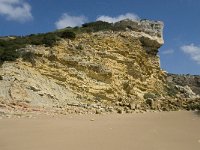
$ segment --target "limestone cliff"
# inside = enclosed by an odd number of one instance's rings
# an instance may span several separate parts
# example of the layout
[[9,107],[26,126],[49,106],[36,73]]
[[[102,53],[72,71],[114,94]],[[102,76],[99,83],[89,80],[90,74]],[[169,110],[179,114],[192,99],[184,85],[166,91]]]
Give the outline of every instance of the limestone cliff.
[[[1,107],[8,107],[15,110],[20,109],[25,110],[33,108],[43,109],[45,111],[53,108],[57,111],[67,113],[73,112],[80,113],[85,113],[90,112],[94,113],[109,112],[130,112],[137,109],[140,110],[152,109],[157,110],[173,110],[182,108],[182,99],[176,99],[177,90],[172,91],[166,81],[166,73],[160,69],[160,61],[157,53],[160,46],[164,43],[163,38],[163,22],[143,20],[139,21],[124,20],[114,24],[115,27],[123,27],[124,30],[115,31],[111,30],[92,32],[86,32],[77,34],[76,38],[72,40],[68,39],[62,39],[56,43],[53,47],[46,47],[42,45],[37,46],[29,45],[18,50],[22,57],[13,62],[5,62],[0,69],[0,98],[2,103]],[[24,57],[28,55],[28,59]]]

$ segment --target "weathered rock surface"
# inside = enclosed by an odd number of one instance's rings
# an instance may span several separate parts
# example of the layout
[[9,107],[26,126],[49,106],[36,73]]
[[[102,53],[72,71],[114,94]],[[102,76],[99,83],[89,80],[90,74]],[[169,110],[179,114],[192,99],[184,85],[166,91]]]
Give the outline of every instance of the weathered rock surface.
[[[135,36],[140,39],[140,40],[147,49],[151,52],[157,51],[160,46],[164,44],[163,35],[163,29],[164,25],[163,22],[159,21],[152,21],[143,19],[143,20],[138,21],[134,21],[127,19],[120,21],[116,23],[115,22],[115,26],[124,27],[125,29],[125,27],[131,30],[132,31],[136,31],[137,33],[134,33],[133,36]],[[137,34],[138,32],[140,34]],[[155,51],[152,51],[153,50]]]
[[200,95],[200,76],[198,75],[180,75],[172,74],[168,74],[168,77],[167,78],[168,82],[172,82],[178,85],[183,86],[189,86],[192,90],[195,93],[199,95]]
[[[162,34],[163,22],[155,22],[146,20],[137,21],[124,20],[115,24],[128,27],[126,31],[103,31],[92,33],[84,33],[78,34],[75,40],[64,39],[60,41],[54,47],[36,46],[29,46],[19,50],[24,57],[26,53],[32,55],[27,59],[21,58],[14,62],[5,62],[0,69],[0,110],[8,109],[14,112],[17,110],[28,111],[36,111],[58,113],[64,114],[69,113],[95,113],[116,112],[121,113],[139,110],[143,111],[148,109],[159,110],[165,110],[190,109],[187,104],[187,97],[181,98],[177,87],[173,92],[166,81],[166,73],[160,69],[160,61],[157,55],[158,49],[164,42]],[[199,99],[195,101],[195,107],[199,100]]]

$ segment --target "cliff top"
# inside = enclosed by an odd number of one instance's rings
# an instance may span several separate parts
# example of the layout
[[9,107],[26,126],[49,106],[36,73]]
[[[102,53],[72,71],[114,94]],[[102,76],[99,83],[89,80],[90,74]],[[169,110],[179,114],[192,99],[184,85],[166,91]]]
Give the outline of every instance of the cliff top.
[[140,38],[141,42],[155,50],[157,49],[164,43],[163,38],[163,24],[161,21],[139,20],[132,20],[126,19],[115,23],[110,23],[101,21],[86,23],[81,26],[82,27],[78,27],[70,28],[72,27],[67,27],[63,29],[52,32],[39,34],[32,34],[25,36],[14,36],[0,37],[0,61],[1,63],[5,61],[12,61],[16,60],[19,56],[19,55],[16,50],[22,48],[26,47],[28,45],[44,45],[48,47],[51,47],[56,44],[56,42],[63,38],[71,39],[71,40],[75,39],[78,34],[88,33],[101,32],[99,31],[124,32],[128,32],[132,33],[132,35],[138,37],[136,38]]

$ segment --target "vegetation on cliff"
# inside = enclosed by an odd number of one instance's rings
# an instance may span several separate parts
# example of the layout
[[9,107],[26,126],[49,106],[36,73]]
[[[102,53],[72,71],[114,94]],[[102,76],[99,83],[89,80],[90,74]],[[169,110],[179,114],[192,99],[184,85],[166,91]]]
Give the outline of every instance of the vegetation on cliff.
[[105,22],[100,21],[89,23],[83,24],[83,27],[67,28],[53,32],[41,34],[33,34],[26,36],[3,37],[1,38],[0,39],[0,61],[1,63],[5,61],[12,61],[16,60],[19,56],[17,49],[23,48],[27,45],[44,45],[48,47],[51,47],[56,44],[56,42],[60,40],[62,38],[67,38],[72,40],[76,38],[76,34],[80,33],[89,32],[94,32],[108,30],[115,30],[119,29],[122,30],[122,28],[116,27],[113,26],[113,24]]
[[46,46],[53,46],[59,38],[58,36],[57,36],[53,33],[49,33],[45,34],[39,34],[35,35],[33,34],[28,36],[16,37],[1,38],[0,41],[0,62],[9,61],[13,61],[17,59],[20,56],[18,51],[16,50],[18,49],[26,47],[26,45],[42,45],[44,44]]
[[[28,45],[44,45],[48,47],[51,47],[56,44],[56,42],[60,40],[62,38],[67,38],[72,40],[75,39],[77,34],[84,33],[91,33],[101,31],[126,31],[127,29],[134,30],[140,30],[141,32],[142,28],[138,29],[138,25],[134,24],[135,25],[129,25],[133,22],[129,20],[125,20],[124,22],[120,23],[114,23],[116,24],[100,21],[99,21],[88,23],[83,24],[82,27],[75,27],[73,28],[69,27],[59,30],[53,32],[38,34],[33,34],[25,36],[1,37],[0,38],[0,63],[2,63],[5,61],[12,61],[16,60],[20,56],[17,50],[25,47]],[[143,20],[140,21],[143,22]]]

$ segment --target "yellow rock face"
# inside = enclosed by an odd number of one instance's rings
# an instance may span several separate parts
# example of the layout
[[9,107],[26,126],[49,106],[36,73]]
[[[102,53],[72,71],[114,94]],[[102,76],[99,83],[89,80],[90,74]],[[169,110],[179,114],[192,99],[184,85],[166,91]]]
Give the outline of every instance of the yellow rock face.
[[[87,33],[81,34],[74,40],[62,40],[55,46],[51,48],[40,46],[31,46],[26,48],[26,51],[32,52],[34,55],[34,63],[25,62],[21,60],[15,65],[19,66],[21,68],[31,68],[30,72],[41,78],[48,78],[48,80],[65,89],[69,89],[79,100],[84,101],[101,101],[107,103],[115,103],[119,101],[128,102],[142,102],[144,93],[149,92],[158,93],[162,95],[163,87],[163,74],[160,68],[158,55],[148,54],[146,48],[137,37],[133,36],[133,32],[96,32],[98,33],[85,34]],[[60,95],[65,95],[67,94],[54,91],[54,95],[58,101],[65,101]],[[39,90],[34,91],[39,93],[42,89],[38,86]],[[36,81],[30,81],[30,84],[34,82]],[[48,83],[40,83],[44,85]],[[48,85],[46,85],[48,91]],[[49,94],[50,92],[45,92]],[[23,76],[22,72],[21,76]]]

